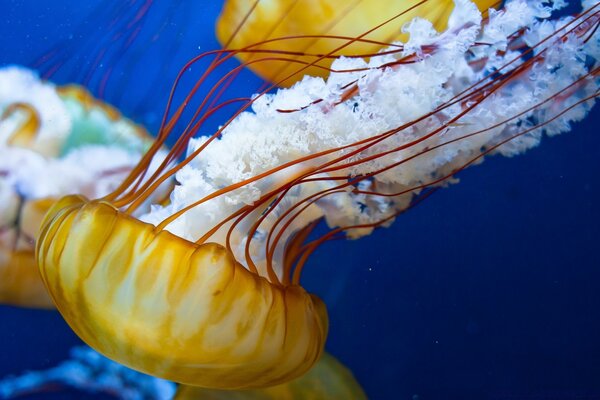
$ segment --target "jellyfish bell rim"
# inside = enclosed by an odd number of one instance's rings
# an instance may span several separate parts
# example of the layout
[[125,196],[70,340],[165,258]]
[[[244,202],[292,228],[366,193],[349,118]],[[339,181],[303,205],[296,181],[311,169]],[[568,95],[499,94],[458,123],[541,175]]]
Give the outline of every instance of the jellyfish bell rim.
[[[155,227],[123,213],[104,200],[88,200],[82,196],[72,195],[59,200],[45,217],[36,248],[36,255],[42,278],[58,309],[72,329],[89,345],[108,357],[139,371],[189,385],[228,389],[270,386],[288,381],[306,372],[322,355],[328,329],[327,311],[323,302],[297,285],[276,285],[244,268],[218,243],[196,244],[166,231],[156,232]],[[174,265],[169,268],[160,262],[168,259],[185,261],[186,272]],[[136,256],[126,268],[120,268],[116,261]],[[104,283],[108,276],[115,277],[121,275],[122,279]],[[147,266],[162,266],[161,271],[150,271]]]

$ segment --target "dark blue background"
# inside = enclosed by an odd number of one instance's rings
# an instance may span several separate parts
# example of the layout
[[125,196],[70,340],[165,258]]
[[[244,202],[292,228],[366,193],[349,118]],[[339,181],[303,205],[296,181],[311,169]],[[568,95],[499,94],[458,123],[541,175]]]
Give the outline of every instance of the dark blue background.
[[[310,261],[303,278],[305,286],[321,295],[328,305],[332,326],[327,348],[351,368],[372,399],[600,399],[600,257],[598,253],[600,213],[596,205],[600,190],[600,139],[597,134],[600,117],[596,108],[585,122],[575,125],[573,132],[545,139],[540,147],[514,159],[493,158],[460,174],[461,183],[441,191],[398,219],[392,227],[355,242],[336,242],[325,245]],[[213,27],[220,5],[207,1],[182,1],[169,20],[170,1],[158,0],[148,17],[142,35],[122,58],[116,80],[111,81],[106,96],[130,116],[155,128],[163,109],[171,80],[183,62],[200,51],[217,48]],[[28,64],[63,39],[69,44],[65,65],[54,78],[60,82],[76,81],[79,68],[89,62],[95,51],[78,49],[76,31],[105,40],[96,20],[87,16],[99,1],[55,0],[51,2],[0,0],[0,65],[10,63]],[[0,307],[0,376],[51,367],[66,358],[68,349],[79,342],[57,313]],[[236,90],[248,96],[260,82],[247,73]],[[170,21],[157,40],[150,41],[166,18]],[[120,2],[105,1],[108,8]]]

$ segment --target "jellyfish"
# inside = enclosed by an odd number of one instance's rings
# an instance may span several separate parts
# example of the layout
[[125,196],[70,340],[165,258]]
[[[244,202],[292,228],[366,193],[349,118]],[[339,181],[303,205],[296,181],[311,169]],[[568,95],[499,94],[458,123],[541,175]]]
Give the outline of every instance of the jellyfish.
[[[586,1],[582,12],[574,17],[550,18],[563,3],[514,0],[484,18],[475,5],[467,0],[457,0],[443,32],[437,32],[429,20],[415,18],[405,29],[408,41],[394,44],[366,60],[355,55],[336,58],[327,79],[306,76],[294,86],[272,93],[262,92],[243,102],[240,111],[210,136],[201,136],[204,120],[231,101],[218,102],[238,71],[225,75],[195,107],[192,118],[178,131],[178,121],[213,67],[203,75],[178,108],[169,105],[156,142],[118,188],[98,200],[71,195],[56,202],[44,218],[35,250],[42,278],[56,306],[72,329],[88,344],[110,358],[140,371],[185,384],[226,389],[274,386],[305,374],[321,357],[329,326],[324,302],[300,286],[301,273],[309,256],[324,242],[341,236],[355,240],[391,223],[400,214],[431,195],[437,189],[453,183],[455,174],[493,154],[513,156],[537,145],[544,134],[551,136],[569,130],[569,123],[583,119],[598,96],[598,2]],[[166,180],[177,179],[168,202],[154,205],[149,212],[135,215]],[[238,53],[256,54],[263,51],[260,44],[209,53],[215,65]],[[177,136],[173,148],[155,171],[150,168],[159,148],[171,136]],[[269,62],[273,50],[264,50],[268,55],[248,63]],[[330,230],[318,236],[320,222]]]
[[[99,99],[109,97],[115,105],[125,94],[107,88],[118,79],[115,89],[126,87],[136,63],[144,63],[143,56],[151,46],[161,49],[167,43],[174,54],[180,46],[181,26],[175,32],[168,28],[174,18],[189,6],[177,0],[164,9],[150,1],[136,1],[110,7],[104,4],[95,6],[89,18],[93,18],[100,29],[89,32],[86,22],[77,27],[71,35],[37,57],[31,64],[38,73],[11,65],[1,68],[0,110],[0,195],[3,201],[0,208],[0,303],[39,308],[54,308],[53,304],[40,279],[33,256],[34,244],[41,219],[55,199],[69,193],[80,193],[92,197],[104,195],[111,190],[149,147],[152,139],[146,128],[123,116],[117,108]],[[149,89],[159,92],[165,84],[164,71],[174,61],[175,56],[162,64]],[[151,12],[163,13],[159,30],[148,31],[142,29]],[[58,77],[80,82],[81,86],[72,84],[56,86],[47,80]],[[125,64],[124,73],[114,74],[115,68],[121,63]],[[133,114],[141,114],[144,107],[140,102]],[[81,63],[84,54],[90,56],[91,62]],[[82,164],[84,169],[70,168],[73,164]],[[90,160],[100,156],[97,166]],[[73,36],[82,37],[81,41],[72,40]],[[22,169],[20,163],[27,165],[30,169]],[[144,120],[153,118],[144,114]],[[147,92],[141,99],[150,97]]]
[[[216,36],[224,47],[234,49],[261,42],[260,51],[275,50],[269,63],[261,62],[255,63],[247,62],[258,57],[255,53],[245,52],[237,54],[253,71],[266,80],[285,86],[290,86],[305,75],[327,77],[333,59],[343,55],[374,54],[395,41],[408,39],[402,29],[403,25],[417,16],[431,21],[437,30],[444,30],[454,3],[449,0],[430,2],[391,0],[376,2],[355,1],[345,2],[314,0],[303,2],[292,0],[273,2],[252,2],[232,0],[226,2],[217,22]],[[499,2],[490,0],[480,0],[475,2],[483,13]],[[297,73],[299,63],[307,67]],[[316,60],[313,55],[324,55]],[[358,37],[362,40],[347,41]]]
[[150,135],[140,126],[125,118],[114,108],[93,98],[83,87],[72,85],[59,87],[40,79],[34,72],[20,67],[11,66],[0,69],[0,197],[2,201],[0,207],[0,303],[31,307],[52,308],[53,304],[40,278],[34,255],[34,244],[42,217],[56,199],[70,193],[81,193],[90,196],[102,196],[111,191],[137,162],[141,154],[149,148],[151,141]]
[[315,365],[307,373],[296,379],[276,386],[257,389],[235,391],[210,389],[193,386],[180,386],[175,397],[176,400],[285,400],[327,399],[334,400],[363,400],[367,398],[363,390],[350,371],[336,359],[328,353],[324,353]]

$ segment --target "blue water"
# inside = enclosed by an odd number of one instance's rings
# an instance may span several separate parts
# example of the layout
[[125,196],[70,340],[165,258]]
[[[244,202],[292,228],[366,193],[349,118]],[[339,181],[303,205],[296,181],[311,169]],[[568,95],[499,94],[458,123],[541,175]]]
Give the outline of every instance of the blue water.
[[[355,242],[333,242],[316,252],[305,269],[303,285],[320,295],[328,305],[332,324],[327,349],[351,369],[371,399],[600,399],[600,257],[597,250],[600,233],[600,212],[596,204],[600,194],[600,114],[596,108],[584,122],[575,125],[572,132],[553,138],[545,138],[541,146],[515,158],[493,158],[460,174],[461,183],[440,191],[398,219],[393,226]],[[182,64],[197,53],[218,47],[213,26],[220,7],[219,1],[156,1],[131,49],[102,61],[90,83],[91,88],[111,62],[115,69],[104,96],[126,114],[156,130],[173,78]],[[99,26],[101,14],[124,1],[95,1],[55,0],[51,2],[28,0],[0,0],[0,64],[29,64],[60,42],[63,65],[53,79],[61,83],[85,80],[85,69],[93,63],[98,47],[111,42]],[[29,310],[0,306],[0,377],[30,369],[48,369],[66,358],[69,349],[80,342],[56,312]],[[261,82],[247,72],[235,89],[241,95],[249,95]],[[73,392],[41,393],[34,398],[94,398],[87,394]],[[92,38],[92,45],[84,45],[87,36]]]

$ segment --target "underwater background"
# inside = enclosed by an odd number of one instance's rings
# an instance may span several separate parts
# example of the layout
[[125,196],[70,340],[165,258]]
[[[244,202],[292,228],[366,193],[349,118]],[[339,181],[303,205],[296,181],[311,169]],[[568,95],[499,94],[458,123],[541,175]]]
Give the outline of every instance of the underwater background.
[[[600,399],[600,212],[596,202],[600,195],[600,114],[596,107],[584,121],[574,125],[572,132],[544,140],[539,147],[513,158],[494,157],[457,175],[462,182],[440,191],[398,218],[394,224],[358,241],[335,241],[324,245],[310,260],[304,270],[303,286],[321,296],[329,308],[331,326],[327,349],[351,369],[371,399]],[[139,35],[123,48],[103,26],[122,7],[132,1],[0,0],[0,66],[15,64],[30,66],[53,49],[60,68],[51,76],[54,83],[82,83],[120,109],[122,113],[156,132],[174,77],[183,63],[200,52],[219,48],[213,30],[222,2],[206,0],[156,0],[145,17]],[[30,370],[48,369],[68,358],[71,347],[82,344],[57,312],[0,306],[0,379]],[[22,398],[107,398],[111,397],[51,387],[47,391]],[[237,82],[233,92],[246,97],[263,83],[248,71]],[[104,87],[101,80],[110,67],[110,78]],[[119,18],[136,18],[124,12]]]

